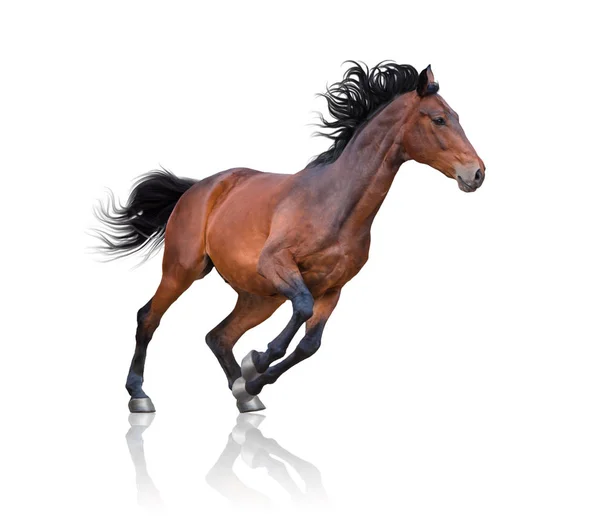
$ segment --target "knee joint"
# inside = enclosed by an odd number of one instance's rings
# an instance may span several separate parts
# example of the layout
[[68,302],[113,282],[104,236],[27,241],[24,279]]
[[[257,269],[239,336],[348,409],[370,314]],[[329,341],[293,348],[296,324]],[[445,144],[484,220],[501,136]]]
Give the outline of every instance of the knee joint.
[[320,348],[321,344],[321,339],[318,337],[304,337],[300,342],[297,347],[301,352],[304,358],[310,356],[316,352]]
[[210,349],[214,351],[218,349],[219,347],[219,337],[218,333],[214,330],[210,330],[205,337],[206,344],[208,345]]
[[160,323],[160,319],[156,319],[156,316],[151,315],[151,301],[140,309],[137,314],[137,322],[138,324],[136,334],[136,340],[146,344],[150,341],[153,335]]
[[150,312],[152,301],[151,299],[148,303],[138,310],[137,315],[137,321],[138,325],[141,325]]
[[217,327],[209,332],[205,337],[206,343],[216,356],[222,355],[223,353],[230,352],[233,347],[233,344],[231,338],[225,334],[222,330]]
[[310,293],[306,293],[296,297],[292,301],[294,311],[303,321],[307,321],[312,317],[313,313],[314,303],[314,299]]

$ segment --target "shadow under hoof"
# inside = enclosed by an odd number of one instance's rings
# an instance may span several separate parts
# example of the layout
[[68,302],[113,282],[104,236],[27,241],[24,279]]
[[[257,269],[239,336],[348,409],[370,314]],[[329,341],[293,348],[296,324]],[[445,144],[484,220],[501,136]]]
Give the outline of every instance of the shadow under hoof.
[[154,405],[149,397],[145,397],[143,398],[134,398],[130,399],[128,406],[131,413],[152,413],[156,411]]
[[243,402],[237,401],[237,407],[240,413],[245,413],[263,410],[266,408],[262,402],[258,397],[259,396],[255,396],[247,401]]

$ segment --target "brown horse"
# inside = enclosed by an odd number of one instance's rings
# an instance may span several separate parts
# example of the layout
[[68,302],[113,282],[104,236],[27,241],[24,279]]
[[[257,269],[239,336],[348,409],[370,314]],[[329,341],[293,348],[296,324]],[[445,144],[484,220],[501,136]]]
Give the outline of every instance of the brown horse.
[[[134,188],[125,207],[115,203],[114,198],[96,212],[108,230],[99,231],[104,251],[116,258],[140,250],[155,251],[164,240],[163,275],[155,295],[139,310],[135,351],[126,384],[130,397],[130,411],[154,411],[154,406],[142,387],[147,347],[165,312],[193,282],[206,276],[214,267],[239,296],[234,310],[205,338],[221,365],[241,412],[264,409],[258,395],[266,384],[274,383],[283,373],[318,350],[326,322],[336,306],[343,286],[358,273],[368,259],[371,225],[402,162],[413,160],[429,165],[456,181],[462,192],[473,192],[483,184],[485,166],[465,135],[455,111],[440,97],[430,66],[419,74],[412,66],[385,62],[370,70],[355,62],[342,79],[324,93],[333,121],[323,120],[323,126],[334,144],[295,175],[266,173],[244,168],[230,169],[199,181],[178,178],[163,170],[144,175]],[[286,299],[292,301],[293,313],[288,324],[263,352],[251,351],[238,366],[231,349],[245,332],[266,320]],[[279,364],[296,333],[306,323],[306,333],[294,351]]]

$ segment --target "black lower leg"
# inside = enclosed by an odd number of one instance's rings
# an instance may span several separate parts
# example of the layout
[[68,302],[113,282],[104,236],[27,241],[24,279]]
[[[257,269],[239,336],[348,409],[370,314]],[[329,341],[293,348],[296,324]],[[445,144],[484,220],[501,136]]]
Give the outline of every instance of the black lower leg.
[[281,333],[272,341],[268,345],[267,351],[263,353],[259,352],[254,352],[252,356],[252,360],[258,372],[264,372],[270,365],[274,361],[283,357],[295,335],[301,327],[313,315],[314,299],[306,286],[302,284],[298,292],[291,299],[293,310],[293,314],[291,319]]
[[269,367],[261,374],[251,381],[246,383],[246,388],[247,392],[253,395],[258,395],[262,390],[265,385],[274,383],[282,374],[298,363],[313,355],[319,348],[321,343],[321,339],[325,322],[317,325],[306,334],[294,351],[285,359],[276,365]]
[[147,304],[138,311],[137,318],[138,324],[136,334],[136,347],[127,378],[126,388],[132,398],[146,398],[147,396],[142,388],[145,361],[146,357],[147,348],[153,333],[146,327],[146,318],[150,312],[152,298]]
[[207,334],[206,338],[206,342],[211,350],[215,355],[227,378],[229,388],[231,389],[234,381],[241,376],[241,369],[235,358],[231,347],[225,345],[220,334],[222,328],[218,327]]

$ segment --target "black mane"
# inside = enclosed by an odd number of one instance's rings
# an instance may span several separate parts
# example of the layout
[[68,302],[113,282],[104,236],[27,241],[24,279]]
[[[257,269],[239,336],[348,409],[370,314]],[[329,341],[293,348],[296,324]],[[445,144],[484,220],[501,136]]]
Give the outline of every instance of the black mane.
[[342,80],[328,87],[325,93],[319,93],[326,99],[330,115],[334,120],[329,121],[320,115],[321,127],[327,131],[315,133],[320,136],[324,136],[333,140],[333,145],[327,150],[317,156],[306,167],[312,167],[332,163],[338,158],[359,127],[367,121],[380,109],[398,95],[411,91],[416,89],[419,77],[417,70],[411,65],[401,65],[388,61],[381,62],[371,69],[354,61],[346,61],[353,64],[346,72]]

